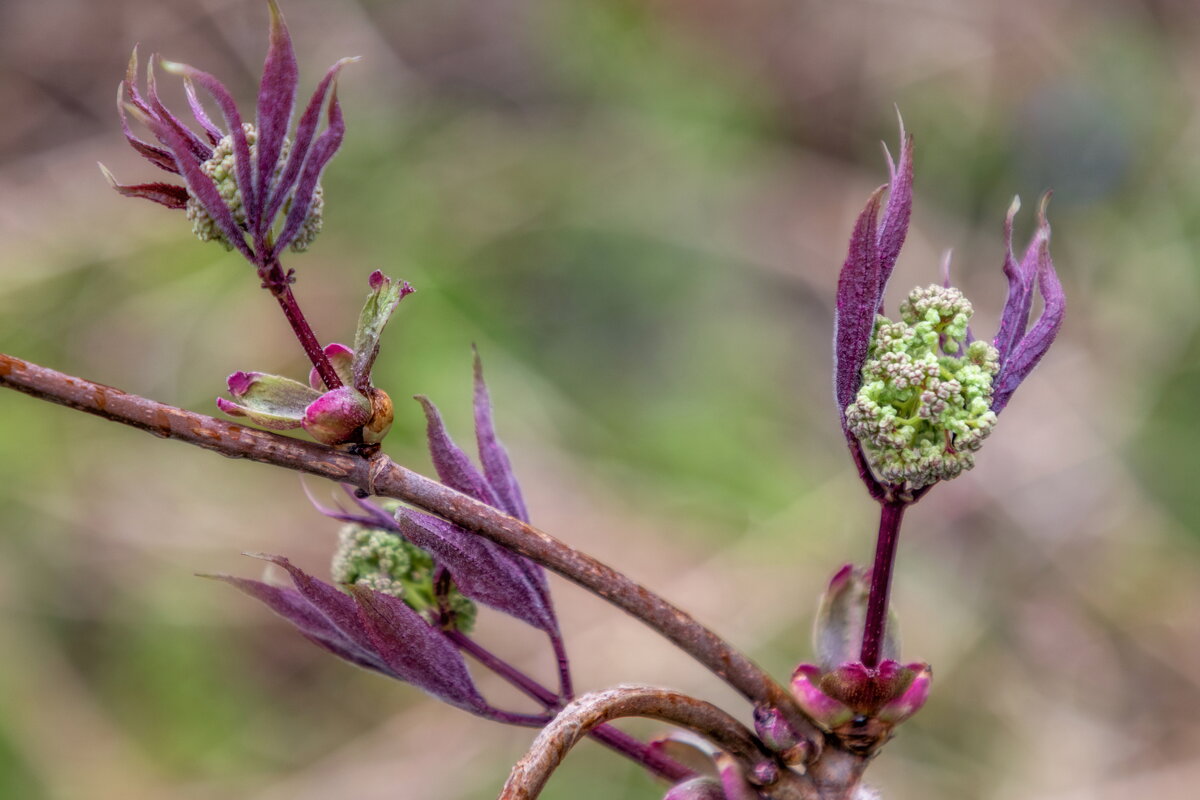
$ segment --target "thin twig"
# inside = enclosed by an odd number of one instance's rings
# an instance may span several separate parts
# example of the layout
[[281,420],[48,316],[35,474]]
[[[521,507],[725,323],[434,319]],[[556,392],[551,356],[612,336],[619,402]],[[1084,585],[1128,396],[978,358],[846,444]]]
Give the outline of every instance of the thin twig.
[[263,281],[263,287],[268,289],[277,301],[294,333],[328,390],[341,389],[342,383],[300,308],[290,285],[291,279],[276,259],[271,265],[260,271]]
[[560,633],[556,629],[548,632],[555,655],[559,680],[560,694],[567,702],[575,698],[574,689],[571,676],[569,662],[565,648],[565,643]]
[[470,655],[482,665],[546,708],[557,711],[562,706],[562,700],[550,690],[517,668],[494,654],[460,631],[454,630],[445,630],[444,635],[461,650]]
[[499,800],[532,800],[537,797],[553,772],[562,762],[571,748],[597,726],[615,718],[635,716],[662,720],[699,733],[735,758],[747,778],[758,783],[766,797],[803,798],[813,796],[808,783],[802,776],[781,767],[766,754],[751,732],[734,718],[715,706],[672,690],[640,686],[619,686],[611,689],[587,694],[570,703],[537,737],[526,755],[513,768],[499,796]]
[[[598,742],[623,755],[663,778],[673,783],[692,777],[694,773],[690,769],[633,736],[610,725],[604,724],[592,729],[589,735]],[[446,631],[447,637],[465,652],[469,654],[490,670],[539,703],[548,710],[559,711],[565,702],[552,691],[539,683],[514,666],[501,659],[459,631]]]
[[176,439],[235,458],[243,458],[324,477],[405,502],[435,514],[524,555],[594,593],[648,625],[704,665],[753,703],[780,709],[798,735],[810,741],[810,758],[818,757],[825,740],[822,733],[797,705],[793,697],[757,664],[685,612],[619,572],[543,532],[474,499],[396,464],[381,454],[370,460],[343,450],[246,427],[185,410],[62,373],[0,353],[0,385],[149,432],[159,437]]

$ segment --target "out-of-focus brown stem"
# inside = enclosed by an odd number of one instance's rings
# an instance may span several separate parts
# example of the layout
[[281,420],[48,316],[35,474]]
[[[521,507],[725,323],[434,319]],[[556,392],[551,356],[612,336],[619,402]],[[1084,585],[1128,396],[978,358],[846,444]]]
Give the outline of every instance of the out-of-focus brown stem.
[[624,575],[547,534],[493,508],[401,466],[381,455],[368,459],[347,451],[244,426],[174,407],[59,372],[0,353],[0,384],[24,393],[138,428],[160,437],[180,440],[235,458],[243,458],[351,484],[371,494],[402,500],[460,525],[537,562],[594,593],[648,625],[704,665],[753,703],[780,709],[799,735],[810,742],[810,759],[818,757],[825,739],[820,731],[798,706],[792,696],[752,660],[680,609]]
[[758,784],[762,795],[771,798],[794,798],[801,800],[815,796],[807,779],[779,765],[763,751],[752,733],[738,721],[715,706],[672,690],[640,686],[620,686],[582,696],[565,707],[554,720],[542,730],[526,755],[514,766],[498,800],[532,800],[537,797],[553,772],[561,763],[571,748],[594,728],[613,719],[634,716],[662,720],[697,732],[731,755],[740,766],[743,774]]

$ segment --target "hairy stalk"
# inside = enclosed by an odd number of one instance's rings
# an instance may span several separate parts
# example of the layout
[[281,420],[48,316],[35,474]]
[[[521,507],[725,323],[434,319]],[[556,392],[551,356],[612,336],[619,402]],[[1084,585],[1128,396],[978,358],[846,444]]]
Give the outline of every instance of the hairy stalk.
[[531,727],[540,728],[552,721],[552,717],[547,714],[532,715],[510,712],[490,707],[483,711],[475,711],[478,715],[486,719],[503,724],[524,727]]
[[871,575],[871,581],[861,654],[861,661],[867,667],[872,669],[878,666],[885,634],[891,580],[897,549],[899,533],[903,515],[908,503],[901,501],[882,502],[875,557]]
[[609,724],[602,724],[589,731],[589,737],[601,744],[639,764],[671,783],[675,783],[693,777],[696,773],[637,738]]
[[569,661],[566,653],[565,644],[561,635],[553,630],[549,635],[556,658],[561,696],[568,701],[574,698],[574,691],[570,671]]
[[448,629],[445,634],[459,649],[470,655],[481,664],[548,709],[556,710],[562,706],[561,698],[517,668],[497,656],[460,631]]
[[[608,724],[602,724],[588,732],[590,737],[672,783],[686,779],[695,775],[691,770],[659,752],[640,740]],[[558,711],[564,706],[561,698],[514,666],[501,659],[459,631],[450,630],[445,633],[451,641],[487,668],[542,705],[548,710]]]
[[174,407],[42,367],[12,356],[0,354],[0,385],[169,438],[180,440],[235,458],[245,458],[350,484],[371,494],[402,500],[486,537],[529,558],[594,593],[648,625],[707,667],[752,703],[780,709],[797,734],[810,742],[810,759],[818,758],[825,740],[820,730],[801,710],[790,693],[748,657],[686,613],[619,572],[539,530],[426,477],[398,465],[382,454],[370,459],[343,450],[251,428]]
[[762,796],[770,798],[807,798],[813,796],[809,782],[806,778],[779,766],[764,752],[751,732],[738,721],[713,705],[670,690],[640,686],[619,686],[614,688],[584,695],[571,703],[539,734],[527,754],[513,768],[500,796],[500,800],[532,800],[538,796],[548,779],[574,745],[596,726],[616,718],[633,716],[657,719],[700,733],[734,758],[748,778],[759,786]]
[[341,388],[343,384],[337,375],[297,302],[291,288],[292,278],[282,270],[281,263],[277,260],[264,269],[260,269],[264,288],[268,289],[278,302],[294,333],[314,367],[329,390]]

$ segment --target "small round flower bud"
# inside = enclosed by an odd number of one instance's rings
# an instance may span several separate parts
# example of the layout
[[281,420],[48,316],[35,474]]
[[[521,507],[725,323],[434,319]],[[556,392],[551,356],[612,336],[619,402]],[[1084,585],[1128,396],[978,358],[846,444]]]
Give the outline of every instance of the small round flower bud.
[[344,386],[323,394],[306,407],[301,425],[314,438],[323,443],[333,445],[345,443],[364,425],[370,421],[373,413],[372,403],[365,395],[349,386]]
[[854,402],[846,410],[847,424],[863,445],[868,460],[882,482],[905,485],[910,490],[953,478],[974,466],[974,454],[997,421],[991,409],[992,382],[999,369],[996,349],[984,341],[965,342],[973,307],[958,289],[934,285],[913,290],[901,306],[901,322],[878,317],[863,372],[863,382]]
[[339,533],[338,547],[333,557],[331,571],[333,580],[338,583],[359,585],[400,599],[431,622],[449,624],[453,629],[469,632],[474,623],[476,612],[475,605],[451,585],[440,605],[434,585],[435,566],[431,555],[391,531],[349,523]]

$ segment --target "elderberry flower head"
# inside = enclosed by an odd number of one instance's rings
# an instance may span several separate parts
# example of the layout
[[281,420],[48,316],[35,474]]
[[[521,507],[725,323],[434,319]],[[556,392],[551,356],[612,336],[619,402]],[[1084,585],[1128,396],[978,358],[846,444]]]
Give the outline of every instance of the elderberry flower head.
[[[914,290],[901,308],[899,323],[882,316],[885,290],[906,235],[911,214],[913,146],[901,123],[901,150],[898,164],[888,155],[890,182],[875,191],[857,220],[838,283],[835,325],[835,395],[846,440],[861,477],[873,497],[883,502],[901,495],[910,501],[935,482],[955,477],[974,465],[974,454],[1017,388],[1046,353],[1062,325],[1066,301],[1049,253],[1050,227],[1045,215],[1047,195],[1038,211],[1037,228],[1022,258],[1018,260],[1012,250],[1012,226],[1020,203],[1014,199],[1006,218],[1004,271],[1010,285],[998,332],[991,343],[975,340],[968,327],[973,307],[959,291],[950,286],[946,263],[943,285]],[[1041,294],[1044,309],[1033,324],[1029,324],[1035,294]]]
[[[295,104],[299,72],[288,30],[274,0],[268,0],[270,15],[270,41],[258,94],[255,121],[244,121],[231,94],[215,77],[196,68],[152,56],[147,67],[145,95],[138,89],[138,59],[135,47],[125,78],[118,88],[117,106],[126,139],[136,151],[161,170],[183,177],[184,186],[162,182],[122,185],[101,165],[113,188],[123,195],[151,200],[169,208],[184,210],[200,240],[221,242],[227,249],[236,249],[261,271],[276,263],[284,247],[298,252],[307,248],[321,228],[324,200],[320,184],[321,172],[340,146],[345,129],[336,89],[337,73],[354,58],[338,60],[325,74],[300,117],[293,136],[288,136]],[[168,72],[182,76],[197,133],[169,110],[158,98],[154,63]],[[205,90],[221,111],[224,130],[211,119],[197,96],[196,84]],[[158,144],[146,142],[131,132],[128,119],[131,115],[153,134]],[[317,134],[322,108],[326,108],[326,128]]]
[[[431,554],[405,540],[394,531],[358,523],[348,523],[339,531],[338,546],[332,559],[331,576],[335,584],[356,585],[400,599],[430,622],[464,632],[471,632],[476,614],[475,605],[461,594],[450,580],[449,573],[438,574]],[[440,580],[443,586],[434,586]]]
[[995,424],[997,415],[991,410],[992,382],[999,368],[997,349],[982,341],[966,342],[968,322],[974,309],[958,289],[934,285],[913,290],[901,307],[901,322],[878,316],[866,362],[862,370],[863,382],[853,403],[845,409],[847,425],[863,446],[870,466],[883,481],[918,489],[939,481],[953,478],[974,466],[974,455]]

